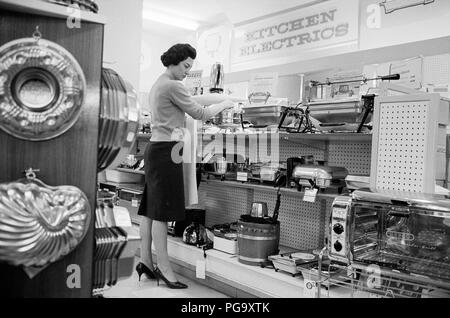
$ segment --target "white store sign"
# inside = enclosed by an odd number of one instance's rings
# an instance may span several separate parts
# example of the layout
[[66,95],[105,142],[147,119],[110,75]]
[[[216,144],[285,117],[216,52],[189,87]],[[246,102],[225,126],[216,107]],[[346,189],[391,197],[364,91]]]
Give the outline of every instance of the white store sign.
[[341,1],[335,0],[333,1],[326,1],[315,5],[299,7],[248,23],[234,26],[231,55],[231,63],[233,70],[240,70],[257,67],[262,67],[275,64],[298,61],[314,57],[317,51],[324,51],[327,56],[334,53],[333,48],[357,43],[359,23],[358,19],[359,13],[359,0],[351,0]]

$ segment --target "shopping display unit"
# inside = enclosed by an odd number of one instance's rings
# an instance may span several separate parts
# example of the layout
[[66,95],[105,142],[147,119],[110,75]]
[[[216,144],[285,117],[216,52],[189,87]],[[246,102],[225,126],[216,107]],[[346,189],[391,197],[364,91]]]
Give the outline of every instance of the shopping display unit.
[[[347,22],[343,42],[323,36],[330,30],[340,35],[343,25],[323,29],[319,43],[309,41],[305,47],[289,45],[275,50],[277,39],[262,45],[271,52],[254,52],[238,38],[245,33],[248,41],[257,41],[256,36],[283,28],[288,10],[234,24],[233,45],[224,49],[230,56],[222,61],[204,62],[204,39],[198,37],[198,60],[209,72],[195,71],[198,76],[193,99],[204,106],[230,98],[237,106],[194,126],[198,153],[196,165],[198,204],[186,207],[186,221],[168,224],[169,256],[176,272],[234,297],[325,297],[334,298],[353,297],[450,298],[450,266],[449,125],[450,34],[434,32],[418,39],[386,39],[386,32],[398,31],[385,16],[400,15],[409,21],[418,8],[391,8],[380,15],[389,28],[369,26],[359,19],[367,0],[344,2],[325,0],[296,6],[291,12],[313,12],[335,4],[337,9],[318,14],[324,25],[345,11]],[[125,279],[132,277],[139,255],[141,217],[137,213],[143,195],[145,178],[144,153],[151,137],[152,123],[147,87],[137,80],[141,74],[153,79],[157,71],[148,64],[145,40],[140,68],[133,69],[132,58],[117,49],[113,54],[105,41],[123,29],[113,17],[114,34],[101,14],[119,10],[102,10],[102,1],[80,1],[74,17],[69,1],[0,0],[0,121],[0,280],[3,284],[0,294],[10,297],[99,297]],[[279,26],[247,33],[245,28],[260,27],[266,19],[277,21]],[[134,34],[140,43],[145,37],[140,25]],[[449,4],[426,2],[426,9],[439,5],[446,8]],[[122,49],[121,35],[113,42]],[[242,44],[240,57],[232,50]],[[282,42],[293,44],[294,36]],[[315,15],[309,15],[309,23],[313,23]],[[424,20],[430,14],[424,9]]]

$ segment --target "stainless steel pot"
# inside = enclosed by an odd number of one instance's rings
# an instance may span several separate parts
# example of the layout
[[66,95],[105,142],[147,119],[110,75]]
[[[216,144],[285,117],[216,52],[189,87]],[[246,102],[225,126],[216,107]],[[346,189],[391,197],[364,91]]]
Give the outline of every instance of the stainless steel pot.
[[253,202],[252,204],[252,208],[250,214],[253,217],[260,217],[260,218],[269,216],[268,215],[268,211],[267,204],[266,202]]
[[0,128],[9,134],[17,138],[35,141],[52,139],[62,134],[71,128],[79,117],[86,93],[86,82],[84,74],[80,66],[71,53],[56,43],[41,39],[41,35],[37,29],[33,38],[22,38],[7,43],[0,47]]

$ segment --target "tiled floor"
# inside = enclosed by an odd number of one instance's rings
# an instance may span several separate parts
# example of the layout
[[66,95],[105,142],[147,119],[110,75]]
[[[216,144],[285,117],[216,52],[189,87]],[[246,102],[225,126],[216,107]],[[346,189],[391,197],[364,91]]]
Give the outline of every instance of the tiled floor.
[[142,275],[139,283],[137,273],[133,270],[133,275],[126,279],[121,280],[109,290],[104,292],[103,295],[106,298],[229,298],[228,296],[206,286],[198,283],[187,278],[177,275],[180,281],[188,285],[188,289],[169,289],[164,283],[160,281],[160,285],[158,287],[155,279],[148,279]]

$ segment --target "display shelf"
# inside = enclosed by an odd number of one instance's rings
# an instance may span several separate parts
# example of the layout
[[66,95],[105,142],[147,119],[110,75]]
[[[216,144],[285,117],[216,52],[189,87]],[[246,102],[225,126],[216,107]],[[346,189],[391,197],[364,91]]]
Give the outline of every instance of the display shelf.
[[325,133],[317,134],[297,133],[293,133],[281,132],[280,137],[285,140],[289,140],[293,141],[298,140],[311,140],[332,141],[372,141],[372,135],[368,133]]
[[[281,271],[276,272],[272,266],[264,267],[247,265],[239,262],[237,255],[229,254],[215,249],[205,250],[206,258],[204,256],[203,250],[194,246],[186,244],[178,237],[174,237],[168,236],[168,251],[171,261],[195,273],[198,261],[206,261],[206,278],[212,278],[217,281],[225,283],[257,297],[270,298],[315,298],[317,293],[304,291],[305,282],[301,274],[294,277],[288,273]],[[323,286],[321,295],[333,298],[340,298],[345,297],[349,294],[344,292],[340,288],[334,286],[327,292]],[[205,280],[192,277],[200,282]],[[280,250],[283,250],[283,246],[280,246]]]
[[372,141],[372,135],[368,133],[318,133],[314,134],[306,133],[299,133],[277,132],[264,132],[242,133],[243,132],[235,133],[229,133],[207,134],[202,134],[202,140],[205,141],[214,140],[219,135],[245,136],[256,135],[279,134],[280,139],[290,141],[303,141],[307,140],[318,141]]
[[118,171],[129,173],[133,173],[136,174],[145,175],[145,171],[139,171],[138,169],[138,171],[130,169],[122,168],[116,168],[117,172]]
[[[256,190],[277,192],[278,188],[270,185],[260,184],[245,182],[221,180],[209,179],[202,179],[202,182],[219,186],[227,186],[237,188],[251,189]],[[281,187],[279,192],[299,197],[300,198],[304,197],[305,192],[299,191],[295,188],[291,188]],[[335,193],[321,193],[319,190],[317,197],[322,198],[327,198],[332,199],[341,194]]]
[[[73,14],[72,9],[73,8],[60,5],[43,1],[33,0],[0,0],[0,8],[7,10],[12,10],[21,12],[26,13],[32,13],[52,17],[67,19]],[[87,11],[80,10],[78,16],[78,11],[76,17],[81,19],[81,21],[98,23],[101,24],[106,24],[106,18],[101,15]]]

